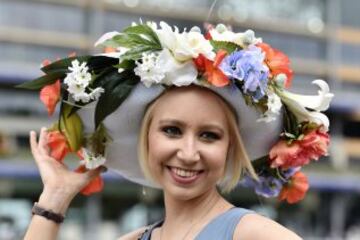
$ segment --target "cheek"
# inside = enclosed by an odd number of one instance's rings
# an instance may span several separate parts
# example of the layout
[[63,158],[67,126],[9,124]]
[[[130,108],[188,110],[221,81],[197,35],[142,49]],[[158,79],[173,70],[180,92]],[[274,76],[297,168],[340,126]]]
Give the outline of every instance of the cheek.
[[150,131],[149,134],[148,138],[149,144],[149,163],[159,163],[163,161],[169,157],[174,151],[174,144],[163,136],[161,133],[155,132]]
[[203,151],[204,157],[207,161],[208,167],[214,170],[217,170],[216,173],[221,173],[224,171],[227,159],[228,151],[228,144],[229,143],[225,142],[224,143],[220,143],[217,145],[210,147],[209,146],[205,152],[205,150]]

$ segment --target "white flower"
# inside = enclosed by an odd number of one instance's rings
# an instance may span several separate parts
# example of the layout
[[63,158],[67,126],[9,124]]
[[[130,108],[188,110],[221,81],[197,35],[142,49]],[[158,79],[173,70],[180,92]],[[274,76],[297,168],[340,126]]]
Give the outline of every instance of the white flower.
[[267,110],[264,114],[262,118],[258,119],[257,122],[265,122],[267,123],[276,120],[276,119],[278,116],[282,105],[280,97],[271,91],[268,91],[267,94],[268,98],[267,103]]
[[153,83],[158,84],[163,80],[165,76],[164,73],[162,66],[158,63],[158,57],[159,56],[154,53],[143,53],[142,57],[141,62],[136,62],[137,67],[134,70],[135,74],[139,76],[141,80],[146,87],[150,87]]
[[76,59],[71,62],[72,66],[67,68],[73,73],[87,72],[88,71],[88,67],[86,66],[86,62],[81,63],[81,64],[80,66],[80,62]]
[[[197,57],[202,54],[209,59],[213,60],[216,54],[213,52],[213,48],[209,41],[205,39],[203,35],[198,31],[198,28],[193,28],[188,32],[179,33],[179,29],[175,27],[174,30],[165,22],[160,22],[160,29],[155,30],[160,40],[161,44],[164,48],[168,48],[173,54],[176,60],[181,61],[187,61]],[[153,29],[156,25],[152,25]]]
[[313,96],[301,95],[288,92],[287,97],[291,98],[296,101],[302,103],[304,107],[315,110],[316,111],[323,111],[327,110],[332,99],[334,95],[334,94],[329,92],[329,88],[328,84],[324,81],[320,79],[318,79],[311,82],[316,85],[321,89],[318,92],[318,96]]
[[256,38],[253,30],[248,30],[242,33],[235,33],[229,30],[223,25],[218,25],[217,27],[211,30],[210,29],[210,34],[213,40],[231,42],[236,44],[244,48],[257,43],[262,42],[261,38]]
[[80,101],[84,103],[86,103],[90,101],[91,99],[89,94],[85,92],[78,92],[80,93],[73,94],[72,97],[73,97],[75,101]]
[[198,58],[199,54],[203,54],[207,58],[211,60],[215,59],[215,53],[213,52],[213,48],[209,41],[205,39],[203,35],[194,28],[189,32],[185,32],[177,35],[177,44],[175,49],[171,49],[176,59],[183,61],[189,60],[193,58]]
[[99,87],[98,87],[92,91],[89,95],[89,97],[93,100],[97,100],[100,96],[101,94],[105,92],[105,90],[103,88]]
[[98,167],[105,164],[106,160],[102,155],[95,156],[94,154],[85,148],[82,148],[83,156],[84,159],[81,162],[80,160],[80,164],[85,165],[86,168],[90,170]]
[[86,92],[87,88],[91,82],[92,76],[88,71],[88,67],[86,66],[86,62],[81,63],[77,60],[72,60],[72,66],[68,68],[70,71],[65,78],[64,82],[67,86],[67,90],[72,98],[76,101],[80,101],[86,103],[92,100],[97,100],[104,91],[104,89],[99,87],[91,91],[90,94]]
[[163,49],[160,54],[158,61],[158,65],[164,70],[165,76],[161,83],[168,85],[187,86],[195,82],[196,82],[198,72],[192,61],[182,62],[177,61],[171,54],[168,49]]
[[70,94],[74,95],[78,95],[84,92],[85,92],[85,87],[83,85],[75,83],[69,83],[67,84],[68,88],[67,89]]
[[153,53],[144,53],[142,58],[142,62],[136,62],[137,66],[134,70],[136,75],[140,76],[141,80],[146,87],[149,87],[153,84],[160,84],[182,86],[186,86],[191,84],[195,82],[197,78],[197,71],[192,61],[182,62],[177,61],[173,56],[168,49],[164,48],[157,56]]
[[[329,92],[329,88],[326,82],[322,80],[315,80],[311,83],[318,85],[320,88],[319,95],[315,96],[310,96],[291,93],[284,90],[278,90],[277,92],[283,102],[292,112],[296,117],[299,122],[308,121],[313,122],[321,126],[322,126],[321,130],[327,133],[329,125],[329,120],[326,115],[323,114],[319,111],[325,111],[329,106],[331,100],[334,95]],[[313,111],[306,110],[311,108]]]
[[91,75],[88,71],[88,67],[86,66],[86,62],[84,62],[80,65],[79,61],[77,60],[73,60],[72,62],[72,66],[68,68],[70,71],[67,75],[64,80],[64,83],[68,85],[68,86],[73,85],[79,85],[79,87],[83,87],[84,88],[88,86],[91,80]]

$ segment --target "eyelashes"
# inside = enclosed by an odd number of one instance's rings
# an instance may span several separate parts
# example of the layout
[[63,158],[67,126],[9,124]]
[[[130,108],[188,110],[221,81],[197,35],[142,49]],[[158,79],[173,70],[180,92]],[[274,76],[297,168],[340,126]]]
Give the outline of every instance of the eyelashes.
[[[173,126],[164,126],[166,127],[162,127],[161,130],[164,134],[172,138],[180,138],[182,135],[183,134],[181,129],[179,127]],[[217,133],[210,131],[202,131],[204,132],[200,132],[199,137],[207,141],[213,141],[220,140],[221,138],[221,136]]]

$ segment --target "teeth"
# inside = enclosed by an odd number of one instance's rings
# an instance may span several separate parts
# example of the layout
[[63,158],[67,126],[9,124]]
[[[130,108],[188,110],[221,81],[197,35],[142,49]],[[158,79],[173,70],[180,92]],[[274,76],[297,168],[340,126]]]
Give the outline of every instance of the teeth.
[[198,174],[200,172],[196,171],[191,171],[178,168],[171,168],[171,171],[178,175],[178,176],[185,177],[185,178],[192,177]]

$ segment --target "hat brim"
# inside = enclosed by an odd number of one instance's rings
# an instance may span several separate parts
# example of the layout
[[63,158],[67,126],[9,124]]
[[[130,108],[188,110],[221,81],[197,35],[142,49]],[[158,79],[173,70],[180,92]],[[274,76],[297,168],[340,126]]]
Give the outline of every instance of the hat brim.
[[[105,154],[106,160],[106,165],[112,170],[120,174],[125,178],[133,182],[143,185],[153,187],[158,187],[156,184],[145,178],[139,165],[137,148],[141,122],[145,113],[147,105],[161,94],[165,89],[163,86],[159,85],[148,88],[142,84],[138,84],[120,107],[106,118],[103,123],[112,139],[107,145]],[[254,107],[247,106],[240,91],[229,87],[210,87],[210,89],[225,99],[233,107],[237,114],[239,130],[249,157],[253,160],[268,154],[271,147],[279,137],[281,127],[282,119],[279,114],[277,119],[268,123],[256,121],[262,116]],[[95,103],[93,103],[93,107],[80,109],[78,112],[83,121],[85,133],[90,133],[94,131],[94,115]]]

